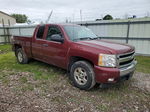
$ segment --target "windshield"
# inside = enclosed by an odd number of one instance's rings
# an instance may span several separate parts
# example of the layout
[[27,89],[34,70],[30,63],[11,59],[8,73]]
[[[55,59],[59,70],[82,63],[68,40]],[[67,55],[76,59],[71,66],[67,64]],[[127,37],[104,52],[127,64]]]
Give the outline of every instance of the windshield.
[[72,41],[76,41],[80,40],[91,39],[97,38],[97,36],[89,29],[85,27],[76,25],[72,25],[68,26],[70,25],[66,26],[68,25],[64,26],[64,28],[67,33],[67,34]]

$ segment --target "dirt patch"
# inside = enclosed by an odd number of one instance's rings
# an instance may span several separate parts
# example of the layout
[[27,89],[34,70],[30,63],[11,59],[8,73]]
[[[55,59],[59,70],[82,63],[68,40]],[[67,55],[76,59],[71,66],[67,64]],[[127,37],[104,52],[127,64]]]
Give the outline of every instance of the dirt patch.
[[[149,112],[150,110],[150,93],[147,87],[147,83],[142,83],[148,80],[147,76],[137,72],[131,80],[124,83],[118,84],[108,88],[103,89],[97,87],[90,91],[82,91],[76,88],[70,84],[68,79],[66,75],[60,75],[57,80],[50,80],[52,79],[44,80],[37,80],[32,76],[35,74],[28,72],[20,72],[5,70],[4,69],[1,73],[3,77],[0,81],[0,112],[100,112],[111,112],[109,111],[116,112],[128,112],[126,111]],[[141,77],[139,82],[139,74],[146,78]]]
[[136,72],[133,76],[134,80],[135,79],[132,84],[132,85],[141,89],[145,91],[148,91],[150,94],[150,74],[146,74],[138,72]]

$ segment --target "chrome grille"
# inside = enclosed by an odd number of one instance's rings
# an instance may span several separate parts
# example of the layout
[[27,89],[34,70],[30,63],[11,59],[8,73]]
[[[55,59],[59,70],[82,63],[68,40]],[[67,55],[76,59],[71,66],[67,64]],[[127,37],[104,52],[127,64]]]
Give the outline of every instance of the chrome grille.
[[118,58],[118,67],[121,68],[130,66],[134,61],[134,56],[135,52],[133,51],[134,52],[130,52],[125,54],[121,54],[117,56]]

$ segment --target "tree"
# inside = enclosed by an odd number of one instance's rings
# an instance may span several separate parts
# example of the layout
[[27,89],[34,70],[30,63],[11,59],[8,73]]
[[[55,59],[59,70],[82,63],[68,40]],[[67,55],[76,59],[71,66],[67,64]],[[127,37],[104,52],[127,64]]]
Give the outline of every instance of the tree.
[[11,14],[11,16],[15,18],[17,23],[24,23],[28,21],[28,17],[24,14]]
[[110,15],[108,14],[104,16],[103,19],[104,20],[112,20],[114,18]]

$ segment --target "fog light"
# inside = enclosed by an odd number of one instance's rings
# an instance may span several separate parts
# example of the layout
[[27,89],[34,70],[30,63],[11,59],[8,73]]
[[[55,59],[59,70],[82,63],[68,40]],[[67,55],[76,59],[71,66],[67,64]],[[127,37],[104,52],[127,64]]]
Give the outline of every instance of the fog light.
[[110,82],[114,81],[114,78],[110,78],[109,77],[108,82]]

